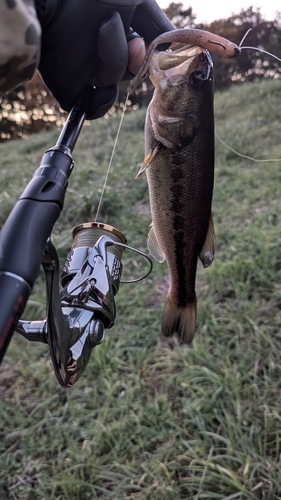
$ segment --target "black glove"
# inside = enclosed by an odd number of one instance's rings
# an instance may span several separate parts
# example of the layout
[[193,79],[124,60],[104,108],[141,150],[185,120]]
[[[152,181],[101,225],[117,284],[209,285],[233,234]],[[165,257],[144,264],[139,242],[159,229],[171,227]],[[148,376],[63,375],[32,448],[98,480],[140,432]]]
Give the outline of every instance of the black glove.
[[104,115],[116,100],[118,92],[117,86],[125,76],[128,63],[128,47],[127,38],[132,30],[136,31],[148,44],[160,34],[175,29],[163,12],[154,0],[34,0],[42,29],[42,44],[39,70],[45,83],[64,110],[69,111],[80,94],[90,85],[91,89],[87,117],[93,119]]

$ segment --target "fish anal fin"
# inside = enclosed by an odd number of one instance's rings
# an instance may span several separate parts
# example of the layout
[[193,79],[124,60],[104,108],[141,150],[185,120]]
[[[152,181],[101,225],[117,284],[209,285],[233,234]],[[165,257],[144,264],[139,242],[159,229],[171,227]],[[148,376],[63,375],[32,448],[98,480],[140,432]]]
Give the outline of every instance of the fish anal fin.
[[148,235],[148,237],[147,244],[149,252],[157,261],[161,263],[165,261],[165,255],[158,241],[154,230],[153,225],[152,225],[151,229]]
[[148,154],[146,156],[142,164],[140,169],[135,178],[138,178],[151,164],[153,160],[159,151],[160,145],[157,146],[153,149],[155,150],[150,150]]
[[178,308],[176,304],[171,300],[168,293],[167,299],[164,310],[162,318],[162,334],[166,337],[170,337],[174,334],[177,334],[180,340],[185,344],[191,344],[192,341],[195,334],[196,320],[196,296],[194,297],[194,301],[187,304],[185,308]]
[[215,247],[215,233],[212,219],[212,215],[210,215],[209,224],[207,233],[204,244],[200,252],[199,257],[204,267],[205,268],[209,267],[212,263],[214,259]]

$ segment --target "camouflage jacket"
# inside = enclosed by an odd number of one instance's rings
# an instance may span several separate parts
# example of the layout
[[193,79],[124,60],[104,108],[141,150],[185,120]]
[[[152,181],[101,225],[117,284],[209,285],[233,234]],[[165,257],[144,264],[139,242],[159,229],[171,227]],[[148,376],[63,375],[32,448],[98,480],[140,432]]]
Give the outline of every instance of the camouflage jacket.
[[0,95],[14,88],[21,83],[31,78],[39,63],[40,53],[41,28],[36,13],[33,0],[0,0]]

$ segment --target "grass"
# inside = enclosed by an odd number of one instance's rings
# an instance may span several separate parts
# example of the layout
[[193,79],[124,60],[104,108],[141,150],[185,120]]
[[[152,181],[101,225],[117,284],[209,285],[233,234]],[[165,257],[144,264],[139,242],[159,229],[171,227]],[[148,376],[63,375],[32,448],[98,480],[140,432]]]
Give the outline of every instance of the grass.
[[[29,344],[15,334],[0,370],[0,434],[0,498],[4,500],[83,500],[99,498],[150,500],[234,500],[281,500],[281,402],[280,398],[281,378],[281,252],[280,162],[258,163],[237,156],[217,139],[216,179],[213,207],[213,215],[217,237],[215,262],[208,270],[198,269],[197,289],[198,299],[197,333],[192,348],[183,347],[175,340],[167,344],[160,338],[160,319],[167,288],[166,266],[155,263],[152,275],[138,285],[122,285],[116,298],[118,315],[115,327],[108,331],[105,342],[95,349],[85,373],[75,387],[67,391],[56,383],[48,350],[45,345]],[[237,151],[258,159],[281,158],[280,132],[281,126],[280,104],[281,86],[278,80],[234,87],[216,96],[216,127],[218,136]],[[134,179],[143,158],[143,111],[126,116],[105,196],[100,219],[113,225],[126,234],[130,245],[145,250],[150,219],[145,178]],[[85,127],[74,153],[76,165],[71,178],[64,211],[55,229],[54,238],[63,261],[71,243],[71,228],[94,217],[119,119],[113,117]],[[43,151],[55,142],[58,132],[54,131],[21,141],[0,144],[1,182],[1,225],[38,162]],[[44,285],[40,276],[25,317],[44,318]],[[144,264],[124,254],[124,264],[138,274],[145,269]]]

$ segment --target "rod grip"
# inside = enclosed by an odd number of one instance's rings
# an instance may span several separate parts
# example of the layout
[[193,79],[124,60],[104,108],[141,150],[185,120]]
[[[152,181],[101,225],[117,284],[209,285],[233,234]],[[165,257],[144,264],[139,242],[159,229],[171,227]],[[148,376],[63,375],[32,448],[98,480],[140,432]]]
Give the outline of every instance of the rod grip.
[[2,361],[16,326],[20,317],[23,312],[31,290],[30,287],[26,281],[10,273],[0,273],[0,291],[1,303],[0,326],[0,362]]

